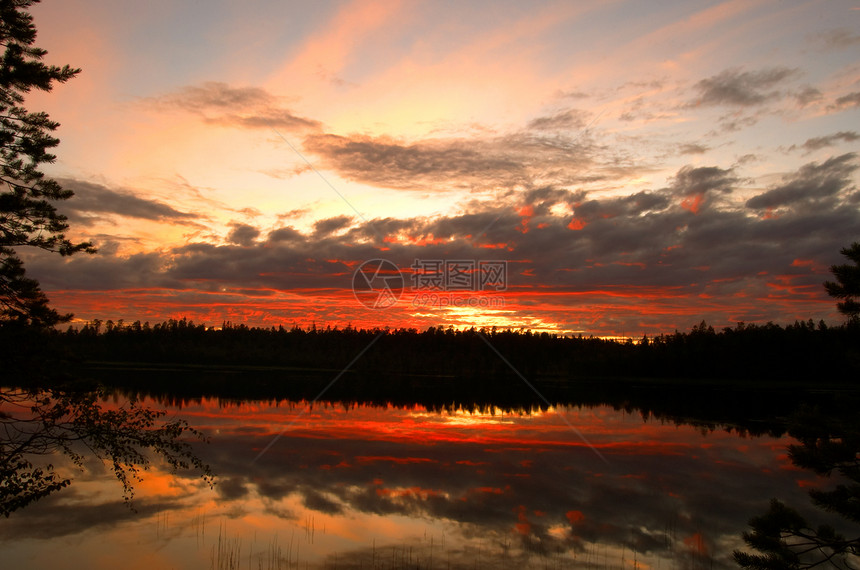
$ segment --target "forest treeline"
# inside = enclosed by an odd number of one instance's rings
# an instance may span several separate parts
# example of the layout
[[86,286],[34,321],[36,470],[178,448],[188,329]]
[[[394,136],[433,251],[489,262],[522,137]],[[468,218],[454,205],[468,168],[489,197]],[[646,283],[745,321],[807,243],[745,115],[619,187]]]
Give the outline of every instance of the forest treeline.
[[[444,376],[461,378],[518,376],[562,379],[622,377],[634,378],[772,381],[798,381],[807,384],[855,383],[860,376],[860,327],[856,322],[832,327],[823,322],[801,321],[785,326],[769,323],[761,325],[739,323],[734,327],[717,330],[703,322],[688,331],[624,341],[581,336],[574,337],[518,330],[431,327],[423,331],[413,329],[299,328],[260,328],[226,322],[216,329],[181,318],[155,324],[94,321],[65,331],[49,330],[5,331],[16,336],[20,347],[24,336],[29,337],[29,346],[59,351],[72,363],[135,363],[157,365],[242,366],[275,367],[330,374],[339,372],[420,376]],[[38,358],[24,354],[9,354],[9,358]]]
[[808,321],[787,325],[738,325],[718,331],[704,322],[685,332],[641,338],[638,342],[512,330],[433,327],[423,331],[414,329],[298,328],[260,328],[225,323],[217,329],[183,319],[154,324],[97,321],[65,330],[0,325],[0,340],[10,349],[4,354],[3,383],[21,387],[71,383],[83,390],[87,385],[176,405],[213,397],[225,400],[316,402],[320,405],[422,406],[439,411],[456,409],[526,411],[560,405],[605,405],[677,423],[691,423],[712,429],[729,425],[745,433],[781,435],[786,428],[786,420],[807,408],[842,417],[855,417],[860,391],[860,327],[856,323],[834,326]]

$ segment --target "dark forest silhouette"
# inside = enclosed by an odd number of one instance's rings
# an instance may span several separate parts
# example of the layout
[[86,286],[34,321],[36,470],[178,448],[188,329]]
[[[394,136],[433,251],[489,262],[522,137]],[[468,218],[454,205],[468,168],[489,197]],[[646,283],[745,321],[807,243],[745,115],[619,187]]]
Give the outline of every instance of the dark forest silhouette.
[[[799,382],[810,385],[855,383],[860,374],[860,327],[854,322],[829,327],[823,322],[799,321],[785,327],[774,324],[737,326],[717,331],[703,322],[690,331],[624,341],[579,336],[573,337],[525,331],[431,327],[423,332],[413,329],[298,328],[257,328],[225,323],[218,329],[182,319],[155,324],[96,321],[64,332],[49,330],[33,341],[42,346],[52,346],[83,362],[112,362],[191,365],[287,367],[299,372],[334,373],[346,368],[355,373],[470,377],[483,381],[519,373],[529,378],[555,378],[571,381],[584,378],[628,377],[662,379],[750,380],[756,382]],[[375,339],[373,345],[352,362]]]
[[[165,400],[173,404],[205,397],[270,400],[320,401],[343,405],[365,404],[409,406],[419,404],[438,411],[453,408],[527,410],[552,404],[609,405],[658,415],[672,422],[694,417],[702,425],[732,425],[754,434],[784,434],[786,418],[807,404],[833,410],[846,406],[853,415],[860,367],[860,328],[853,323],[832,327],[807,321],[788,325],[740,325],[717,332],[703,322],[688,332],[624,342],[590,337],[565,337],[525,331],[464,330],[436,327],[427,330],[256,328],[226,323],[217,330],[182,319],[156,324],[97,322],[64,331],[26,328],[15,333],[20,348],[10,354],[10,362],[21,362],[18,375],[7,377],[10,385],[31,386],[32,362],[52,362],[75,377],[88,378],[107,388]],[[0,326],[0,338],[10,330]]]

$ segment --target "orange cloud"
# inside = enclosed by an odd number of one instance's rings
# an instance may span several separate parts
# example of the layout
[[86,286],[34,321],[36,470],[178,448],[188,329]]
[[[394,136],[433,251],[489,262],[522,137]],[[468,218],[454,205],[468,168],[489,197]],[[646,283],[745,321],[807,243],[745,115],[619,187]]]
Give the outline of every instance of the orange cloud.
[[704,194],[700,193],[697,193],[682,200],[681,207],[689,211],[694,214],[698,214],[701,207],[704,201]]

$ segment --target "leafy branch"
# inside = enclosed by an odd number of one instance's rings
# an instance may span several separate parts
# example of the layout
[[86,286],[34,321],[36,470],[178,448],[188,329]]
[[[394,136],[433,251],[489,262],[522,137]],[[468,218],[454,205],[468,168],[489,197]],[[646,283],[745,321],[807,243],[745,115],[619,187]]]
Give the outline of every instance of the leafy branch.
[[7,517],[13,512],[68,485],[72,481],[59,475],[51,464],[39,467],[33,464],[31,458],[35,455],[63,454],[81,468],[85,459],[83,448],[112,467],[115,476],[122,486],[124,499],[130,507],[134,492],[133,484],[141,480],[141,473],[152,466],[153,456],[159,457],[175,471],[194,468],[201,471],[206,482],[213,485],[212,470],[193,453],[192,440],[206,441],[204,435],[179,418],[167,420],[165,411],[148,409],[135,400],[115,409],[108,409],[101,403],[105,393],[98,391],[93,392],[2,389],[0,393],[0,512]]

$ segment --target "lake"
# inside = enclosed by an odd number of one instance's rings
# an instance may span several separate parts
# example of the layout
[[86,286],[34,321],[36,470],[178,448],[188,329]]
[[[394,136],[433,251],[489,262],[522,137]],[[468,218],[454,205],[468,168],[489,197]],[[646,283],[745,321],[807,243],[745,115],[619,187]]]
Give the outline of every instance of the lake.
[[75,480],[71,486],[0,521],[3,568],[312,568],[737,568],[731,558],[751,517],[764,513],[772,496],[816,517],[807,490],[831,483],[793,465],[787,454],[788,436],[751,435],[745,430],[717,423],[701,424],[693,419],[669,421],[635,409],[606,405],[564,405],[514,410],[488,406],[438,407],[267,401],[203,399],[148,403],[189,421],[211,439],[198,450],[218,477],[214,490],[194,474],[153,469],[135,486],[134,512],[123,505],[121,489],[109,469],[96,460],[87,462],[82,471],[66,465]]

